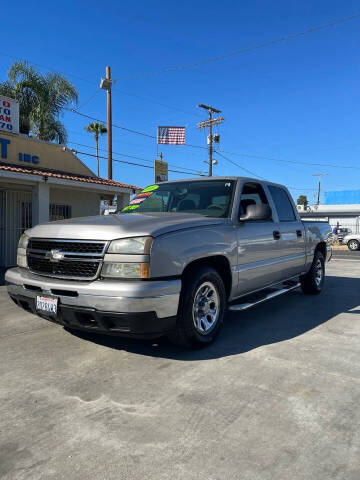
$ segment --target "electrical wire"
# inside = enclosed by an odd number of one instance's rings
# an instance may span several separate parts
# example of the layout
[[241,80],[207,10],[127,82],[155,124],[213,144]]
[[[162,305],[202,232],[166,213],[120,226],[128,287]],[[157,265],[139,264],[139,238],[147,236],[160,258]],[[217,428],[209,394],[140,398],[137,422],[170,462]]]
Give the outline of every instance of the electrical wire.
[[80,107],[77,108],[81,109],[82,108],[90,102],[100,91],[100,90],[98,87],[97,89],[85,102],[78,106]]
[[[228,158],[222,154],[217,150],[214,150],[214,154],[215,153],[219,155],[229,162],[241,169],[254,176],[262,180],[267,180],[263,177],[262,177],[255,173],[247,169],[235,162]],[[314,191],[317,189],[315,188],[301,188],[288,186],[286,187],[293,190],[308,191]]]
[[250,154],[220,150],[222,152],[229,154],[250,158],[263,159],[271,161],[286,163],[297,165],[319,166],[322,167],[334,168],[353,169],[360,170],[360,167],[357,166],[339,165],[323,163],[309,162],[290,160],[281,159],[274,157],[269,157],[261,155]]
[[[274,157],[270,157],[259,155],[228,151],[224,150],[217,150],[217,154],[225,153],[227,154],[240,156],[248,158],[253,158],[262,159],[279,162],[292,164],[297,165],[320,166],[320,167],[337,168],[353,169],[360,170],[360,167],[355,166],[341,165],[329,164],[314,162],[309,162],[289,160],[281,159]],[[156,136],[152,135],[142,132],[130,129],[113,123],[112,126],[116,128],[124,130],[129,132],[150,138],[156,139]],[[98,122],[105,123],[105,121],[96,118],[82,113],[74,109],[64,108],[71,112],[89,119],[94,120]],[[208,147],[197,145],[189,144],[187,143],[183,146],[189,147],[208,150]]]
[[[123,91],[113,86],[112,90],[120,93],[124,95],[136,98],[152,103],[157,104],[163,107],[184,113],[193,116],[200,117],[200,115],[194,112],[189,112],[180,108],[170,105],[164,103],[154,99]],[[65,72],[61,72],[51,67],[41,64],[34,62],[28,62],[32,65],[38,67],[42,69],[46,69],[52,72],[61,73],[66,76],[74,78],[92,85],[97,85],[97,83],[92,80],[87,79],[71,73]],[[90,98],[81,104],[79,108],[81,108],[88,104],[101,90],[98,86],[96,93],[90,96]],[[0,56],[2,56],[16,60],[18,60],[18,57],[4,53],[5,52],[0,52]],[[113,83],[118,79],[112,78]]]
[[[112,153],[116,155],[120,155],[121,156],[135,159],[140,160],[151,163],[153,164],[154,160],[145,159],[145,158],[121,153],[113,151]],[[195,174],[199,174],[199,170],[196,170],[182,166],[177,165],[170,163],[167,164],[175,168],[180,168],[184,170],[188,170],[190,174],[191,173]],[[66,143],[74,145],[94,149],[97,147],[93,146],[79,143],[75,142],[68,142]],[[102,151],[107,151],[106,149],[100,148],[97,150]],[[203,173],[205,172],[200,172]]]
[[271,46],[291,40],[312,33],[332,27],[341,23],[344,23],[356,19],[360,17],[360,13],[357,13],[351,16],[338,19],[328,23],[299,32],[281,37],[280,38],[265,42],[252,46],[244,48],[222,55],[205,59],[190,63],[162,69],[155,71],[132,75],[130,76],[119,77],[119,79],[135,79],[158,75],[164,73],[168,73],[196,67],[214,62],[221,61],[234,56]]
[[262,177],[255,173],[249,170],[235,162],[228,158],[218,151],[216,150],[214,150],[214,152],[226,160],[230,163],[245,171],[253,176],[254,176],[262,180],[266,180]]
[[[112,127],[116,128],[136,134],[144,136],[150,138],[156,139],[156,136],[141,132],[124,127],[120,126],[116,124],[112,123]],[[64,110],[70,111],[71,112],[88,119],[96,121],[102,123],[106,123],[105,120],[99,119],[80,112],[78,110],[64,107]]]
[[[124,164],[146,168],[150,169],[154,169],[154,166],[141,164],[133,162],[126,161],[112,158],[112,161]],[[74,153],[88,156],[92,157],[97,158],[96,154],[92,154],[87,152],[83,152],[75,150]],[[167,171],[171,172],[190,175],[194,175],[194,173],[182,171],[171,169]],[[97,157],[100,159],[107,159],[107,157],[101,156]],[[204,174],[198,173],[195,175],[200,176],[205,176]]]
[[[156,71],[128,76],[113,78],[113,82],[120,79],[129,79],[140,78],[157,75],[163,73],[173,72],[196,67],[202,65],[219,61],[248,52],[275,45],[281,43],[312,33],[332,27],[339,24],[354,20],[360,17],[360,12],[350,16],[341,18],[328,23],[299,32],[266,42],[234,51],[226,54],[210,58],[187,64],[167,68]],[[155,103],[156,103],[164,107],[190,114],[190,113],[176,107],[172,106],[144,97],[122,91],[115,88],[119,93]],[[67,76],[75,78],[86,83],[95,85],[97,83],[93,81],[68,72],[60,72]],[[34,62],[31,62],[32,65],[55,72],[59,72],[58,71],[46,65]],[[18,57],[4,52],[0,52],[1,56],[18,60]],[[95,95],[86,100],[82,106],[86,105]],[[197,114],[192,112],[191,115],[199,116]]]

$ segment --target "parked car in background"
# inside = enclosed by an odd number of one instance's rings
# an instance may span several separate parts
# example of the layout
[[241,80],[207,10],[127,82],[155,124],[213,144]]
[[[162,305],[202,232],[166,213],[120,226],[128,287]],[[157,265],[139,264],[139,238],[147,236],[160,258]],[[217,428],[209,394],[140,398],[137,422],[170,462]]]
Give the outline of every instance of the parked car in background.
[[155,337],[167,334],[176,343],[192,349],[211,343],[221,330],[226,309],[240,311],[300,287],[307,294],[319,294],[323,288],[325,277],[325,262],[331,258],[332,232],[328,222],[302,221],[287,189],[283,185],[241,177],[216,177],[205,179],[165,182],[147,187],[116,215],[88,217],[43,224],[28,230],[20,239],[18,253],[18,267],[7,271],[8,292],[13,301],[26,310],[69,328],[126,336]]
[[354,251],[360,250],[360,234],[356,234],[350,233],[343,238],[343,244],[348,246],[349,250]]
[[346,236],[352,233],[351,229],[349,228],[343,227],[339,227],[337,230],[337,236],[339,244],[343,244],[344,238]]

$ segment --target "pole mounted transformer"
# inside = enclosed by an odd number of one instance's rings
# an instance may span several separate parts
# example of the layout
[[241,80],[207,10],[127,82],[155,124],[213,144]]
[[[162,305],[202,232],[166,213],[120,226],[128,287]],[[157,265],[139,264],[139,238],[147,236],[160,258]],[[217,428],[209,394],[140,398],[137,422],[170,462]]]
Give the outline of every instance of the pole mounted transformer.
[[221,124],[225,119],[220,116],[214,119],[212,115],[214,113],[220,114],[221,110],[216,109],[215,107],[209,106],[203,104],[199,104],[198,107],[207,110],[209,114],[209,119],[205,121],[198,123],[197,126],[200,129],[204,129],[209,128],[209,134],[207,139],[209,155],[209,162],[208,160],[209,168],[209,176],[212,176],[212,168],[214,164],[212,156],[213,156],[213,143],[219,143],[220,139],[220,135],[218,134],[212,135],[212,127]]

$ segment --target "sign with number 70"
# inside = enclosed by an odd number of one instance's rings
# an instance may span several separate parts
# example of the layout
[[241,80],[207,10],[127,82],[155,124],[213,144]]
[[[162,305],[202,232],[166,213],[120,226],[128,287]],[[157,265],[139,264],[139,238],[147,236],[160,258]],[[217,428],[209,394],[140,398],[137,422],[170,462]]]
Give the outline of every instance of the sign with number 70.
[[4,96],[0,96],[0,131],[5,131],[9,133],[19,133],[19,103],[15,100]]

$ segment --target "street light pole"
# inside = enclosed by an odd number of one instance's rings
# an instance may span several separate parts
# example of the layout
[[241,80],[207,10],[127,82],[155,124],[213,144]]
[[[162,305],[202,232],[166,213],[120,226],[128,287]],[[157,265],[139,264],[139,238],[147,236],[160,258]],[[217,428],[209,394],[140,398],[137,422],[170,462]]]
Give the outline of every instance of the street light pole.
[[108,151],[108,179],[112,179],[112,116],[111,81],[111,75],[110,66],[106,66],[106,78],[109,82],[109,86],[106,93],[107,99],[107,129]]

